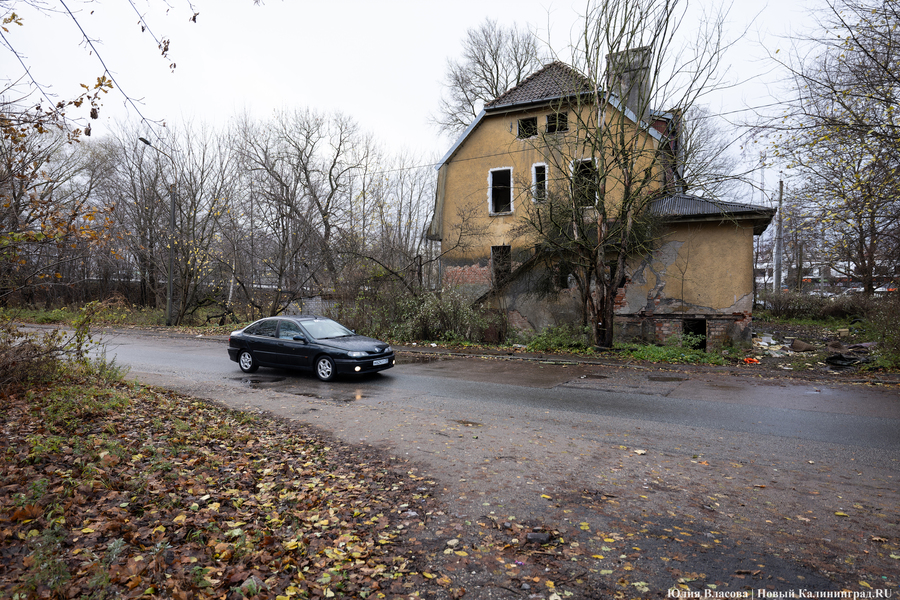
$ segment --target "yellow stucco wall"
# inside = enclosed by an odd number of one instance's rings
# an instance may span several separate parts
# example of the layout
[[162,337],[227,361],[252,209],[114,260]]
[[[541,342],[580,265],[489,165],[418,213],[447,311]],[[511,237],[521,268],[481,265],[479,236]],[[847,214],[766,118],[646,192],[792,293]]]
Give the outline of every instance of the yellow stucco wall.
[[[547,110],[539,112],[510,114],[486,118],[474,129],[447,165],[442,239],[447,241],[456,239],[459,229],[478,231],[480,240],[470,239],[472,246],[462,251],[450,249],[447,259],[473,259],[490,254],[490,245],[509,245],[520,249],[526,240],[516,240],[513,229],[524,213],[522,203],[531,201],[532,164],[542,162],[541,153],[535,148],[533,139],[520,139],[516,137],[518,119],[548,114]],[[506,215],[490,216],[490,195],[489,174],[491,169],[512,168],[512,197],[513,213]]]
[[654,314],[748,312],[752,307],[753,279],[753,231],[751,225],[742,225],[726,220],[670,225],[652,256],[634,262],[630,265],[631,281],[626,289],[625,303],[616,311],[620,314],[631,314],[650,309]]

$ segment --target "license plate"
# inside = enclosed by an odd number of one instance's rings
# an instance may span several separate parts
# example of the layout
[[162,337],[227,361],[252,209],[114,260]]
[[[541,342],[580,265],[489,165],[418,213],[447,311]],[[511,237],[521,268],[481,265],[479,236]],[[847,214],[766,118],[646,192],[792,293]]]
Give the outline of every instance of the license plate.
[[388,359],[387,358],[383,359],[373,360],[373,366],[377,366],[384,365],[388,363]]

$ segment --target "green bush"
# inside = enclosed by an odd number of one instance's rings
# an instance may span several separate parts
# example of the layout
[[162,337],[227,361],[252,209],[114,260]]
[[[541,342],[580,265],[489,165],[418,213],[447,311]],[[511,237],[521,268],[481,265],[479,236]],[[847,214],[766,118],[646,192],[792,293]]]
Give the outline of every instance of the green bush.
[[407,296],[400,304],[399,319],[391,329],[391,338],[401,341],[437,340],[453,343],[470,342],[484,342],[486,332],[493,326],[500,326],[496,319],[478,307],[474,307],[469,299],[455,290],[446,290],[439,293],[429,293],[416,296]]
[[666,340],[664,346],[670,348],[702,351],[706,339],[706,335],[687,333],[682,332],[671,336]]
[[62,323],[68,323],[72,316],[72,314],[66,308],[59,308],[48,312],[46,311],[41,311],[36,314],[34,321],[39,324]]
[[373,337],[406,342],[431,340],[452,343],[483,343],[488,335],[496,339],[504,328],[500,317],[479,307],[472,306],[470,299],[454,289],[413,295],[407,290],[387,288],[379,291],[369,290],[362,292],[353,300],[339,303],[329,315],[354,330]]
[[687,342],[680,341],[669,343],[663,346],[648,344],[627,344],[617,347],[619,357],[661,363],[725,365],[726,361],[719,355],[690,347],[686,343],[690,343],[696,343],[696,339],[690,338],[701,338],[704,336],[690,336]]
[[875,351],[876,367],[890,369],[900,369],[900,327],[896,324],[900,323],[900,294],[892,293],[888,296],[879,298],[875,301],[868,328],[878,345]]
[[569,324],[565,324],[546,328],[532,337],[527,344],[527,349],[532,352],[549,352],[584,351],[590,347],[589,329],[585,326],[577,326]]

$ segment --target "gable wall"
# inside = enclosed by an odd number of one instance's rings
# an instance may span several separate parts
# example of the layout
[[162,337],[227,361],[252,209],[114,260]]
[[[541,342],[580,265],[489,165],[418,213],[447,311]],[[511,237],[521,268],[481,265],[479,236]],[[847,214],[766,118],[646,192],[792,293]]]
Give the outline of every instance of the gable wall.
[[[538,116],[539,125],[549,110],[486,117],[468,137],[446,166],[447,172],[444,193],[442,238],[449,261],[476,261],[490,256],[490,245],[511,245],[514,251],[533,246],[524,239],[518,239],[513,230],[517,221],[524,213],[523,203],[532,201],[530,191],[533,163],[542,162],[539,150],[534,149],[534,139],[518,139],[516,135],[518,119],[530,116]],[[513,173],[512,214],[491,216],[489,212],[490,204],[489,174],[491,169],[511,168]],[[460,232],[474,234],[469,237],[469,248],[452,249],[452,241],[458,238]]]

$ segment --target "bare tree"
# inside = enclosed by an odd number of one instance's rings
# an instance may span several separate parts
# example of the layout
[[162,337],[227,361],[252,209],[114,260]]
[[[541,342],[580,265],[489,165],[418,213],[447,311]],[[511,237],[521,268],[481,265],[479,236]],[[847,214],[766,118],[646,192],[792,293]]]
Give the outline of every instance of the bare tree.
[[[816,245],[806,245],[807,253],[815,249],[822,253],[829,268],[846,277],[858,280],[866,293],[872,293],[877,285],[876,275],[883,269],[890,269],[896,265],[896,236],[900,228],[900,202],[896,201],[900,191],[891,157],[872,153],[872,147],[836,133],[828,143],[816,143],[817,152],[798,156],[794,166],[801,172],[801,186],[797,191],[797,205],[790,213],[800,213],[805,217],[793,226],[792,230],[810,229],[819,234]],[[851,129],[849,137],[856,137]]]
[[243,164],[252,174],[252,198],[256,205],[252,213],[256,223],[252,230],[260,230],[275,247],[257,246],[254,260],[264,271],[270,292],[265,312],[274,314],[283,310],[286,304],[304,294],[332,291],[341,277],[342,266],[338,245],[348,225],[360,216],[353,213],[353,198],[365,198],[375,157],[374,145],[353,120],[343,115],[327,115],[300,110],[280,113],[271,123],[241,123],[240,148]]
[[783,104],[784,112],[769,122],[769,128],[779,134],[778,155],[785,159],[798,180],[795,185],[816,220],[828,226],[824,251],[831,260],[831,268],[861,281],[867,293],[874,291],[876,270],[896,266],[896,242],[900,233],[900,204],[897,200],[896,172],[900,162],[900,124],[896,109],[900,96],[900,0],[828,0],[825,11],[818,10],[815,16],[816,28],[806,37],[796,38],[794,51],[779,61],[788,73],[788,100]]
[[353,198],[350,219],[343,235],[342,251],[348,262],[359,262],[354,268],[360,286],[372,286],[376,280],[391,280],[410,293],[416,294],[434,278],[431,267],[435,261],[433,250],[425,237],[425,230],[430,220],[433,207],[434,171],[431,167],[418,165],[419,158],[402,154],[381,160],[366,187],[366,193]]
[[165,302],[166,262],[166,249],[169,202],[166,192],[174,174],[166,157],[155,152],[148,152],[145,145],[138,143],[139,129],[122,125],[115,133],[98,143],[111,157],[112,168],[96,191],[98,202],[111,209],[114,218],[117,243],[115,249],[121,268],[137,286],[137,293],[133,301],[147,307],[156,307]]
[[463,56],[462,60],[448,59],[445,77],[445,95],[441,98],[439,111],[433,120],[442,132],[452,135],[460,134],[475,119],[485,103],[492,100],[519,83],[542,65],[543,60],[538,40],[532,33],[515,25],[505,28],[494,20],[486,19],[480,26],[468,30],[463,41]]
[[724,12],[690,24],[694,36],[688,45],[681,43],[688,2],[676,0],[605,0],[590,4],[584,16],[579,41],[572,49],[573,63],[570,95],[558,106],[558,115],[565,115],[565,132],[555,131],[536,136],[536,146],[555,178],[548,181],[545,195],[529,205],[528,215],[522,220],[520,234],[535,240],[554,261],[561,261],[578,286],[584,315],[594,344],[606,347],[612,346],[615,296],[625,280],[627,259],[651,250],[655,221],[649,205],[658,196],[675,191],[683,184],[677,149],[682,115],[687,114],[701,96],[716,86],[716,71],[724,48],[722,35]]
[[682,178],[681,187],[694,195],[715,200],[736,200],[741,186],[752,172],[743,171],[734,147],[740,138],[735,129],[716,117],[706,106],[694,105],[684,114],[679,133],[678,147],[675,152],[676,167],[681,171]]

